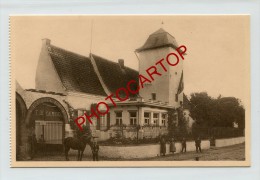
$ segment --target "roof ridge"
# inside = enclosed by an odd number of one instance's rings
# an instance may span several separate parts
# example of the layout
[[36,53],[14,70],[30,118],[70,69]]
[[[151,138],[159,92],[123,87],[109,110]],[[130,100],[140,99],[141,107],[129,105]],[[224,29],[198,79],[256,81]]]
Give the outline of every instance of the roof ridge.
[[51,45],[47,45],[47,47],[53,47],[67,52],[81,57],[89,59],[90,58],[81,54],[79,54],[69,50],[67,50],[63,48],[50,44]]
[[167,33],[176,41],[175,37],[168,32]]
[[163,28],[159,28],[159,29],[152,33],[151,35],[154,34],[158,34],[166,32]]
[[178,44],[174,36],[170,34],[170,33],[166,31],[162,28],[160,28],[160,29],[149,35],[149,37],[148,37],[143,45],[137,49],[135,50],[138,52],[144,51],[146,50],[158,48],[168,46],[173,47],[175,49],[177,48]]
[[[160,29],[151,34],[149,36],[160,34],[166,33],[170,35],[171,37],[175,39],[176,38],[167,31],[162,28],[160,28]],[[157,32],[157,31],[161,31],[159,30],[163,30],[163,32]]]
[[111,91],[106,84],[103,79],[99,71],[98,67],[96,63],[96,61],[92,54],[90,54],[90,60],[93,67],[94,68],[94,72],[95,72],[100,82],[102,87],[103,87],[103,89],[107,95],[110,95],[111,93]]
[[[112,61],[101,56],[91,53],[91,54],[100,58],[106,61],[117,65],[120,66],[118,62]],[[127,66],[125,66],[125,68],[138,72],[138,70],[131,68]]]
[[[90,59],[90,57],[79,54],[72,51],[67,50],[63,48],[56,46],[52,44],[51,44],[46,47],[52,47],[63,50],[64,51],[68,52],[81,57],[85,58]],[[115,62],[103,57],[99,55],[93,54],[95,53],[89,53],[103,59],[104,60],[115,64],[119,65],[118,62]],[[138,71],[138,70],[131,68],[127,66],[124,67],[127,68],[131,70],[139,72]]]
[[[165,33],[169,35],[176,41],[175,37],[168,32],[166,30],[165,32],[155,33],[157,34],[152,34],[149,36],[161,34]],[[167,38],[169,41],[168,37]]]

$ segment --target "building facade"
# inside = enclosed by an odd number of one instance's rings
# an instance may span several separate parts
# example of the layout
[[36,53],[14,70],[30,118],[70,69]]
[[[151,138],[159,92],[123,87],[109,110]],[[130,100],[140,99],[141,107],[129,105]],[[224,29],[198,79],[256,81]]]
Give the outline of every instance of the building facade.
[[[28,138],[34,133],[38,141],[42,137],[49,148],[56,147],[61,147],[65,137],[74,136],[74,130],[71,125],[77,117],[90,112],[92,106],[104,100],[109,95],[115,92],[118,88],[125,87],[130,80],[134,80],[138,82],[138,75],[145,73],[146,69],[171,52],[176,52],[177,43],[174,37],[162,29],[160,29],[149,36],[146,42],[139,48],[135,50],[139,61],[139,71],[126,67],[123,60],[119,59],[117,63],[93,54],[91,54],[87,57],[74,53],[52,45],[50,39],[43,39],[42,43],[42,47],[38,63],[35,81],[36,89],[22,89],[20,85],[16,82],[16,107],[17,141],[17,159],[23,159],[29,151],[29,145]],[[153,138],[168,133],[169,112],[174,112],[174,118],[170,120],[177,125],[178,117],[176,109],[183,105],[183,64],[181,60],[178,65],[173,67],[168,67],[168,71],[164,73],[161,77],[157,77],[152,83],[146,83],[139,93],[131,96],[125,101],[121,102],[117,99],[114,100],[118,106],[114,107],[110,103],[110,109],[109,113],[98,118],[92,118],[92,125],[86,120],[86,125],[90,127],[94,136],[98,137],[100,141],[105,140],[120,135],[126,138]]]

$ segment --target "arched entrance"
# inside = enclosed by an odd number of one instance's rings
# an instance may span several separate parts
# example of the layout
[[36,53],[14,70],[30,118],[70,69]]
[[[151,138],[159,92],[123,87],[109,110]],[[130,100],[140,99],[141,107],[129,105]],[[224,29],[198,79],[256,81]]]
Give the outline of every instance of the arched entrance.
[[25,134],[26,134],[25,118],[27,113],[27,108],[25,103],[23,99],[20,94],[16,93],[16,159],[19,160],[24,159],[25,157],[26,145],[27,139]]
[[[30,106],[26,120],[26,124],[29,131],[29,135],[31,138],[31,142],[29,142],[29,145],[34,148],[35,154],[46,154],[63,151],[63,142],[65,134],[65,124],[68,120],[67,114],[63,106],[56,100],[52,98],[47,97],[41,98],[37,100]],[[33,153],[30,150],[29,153]]]

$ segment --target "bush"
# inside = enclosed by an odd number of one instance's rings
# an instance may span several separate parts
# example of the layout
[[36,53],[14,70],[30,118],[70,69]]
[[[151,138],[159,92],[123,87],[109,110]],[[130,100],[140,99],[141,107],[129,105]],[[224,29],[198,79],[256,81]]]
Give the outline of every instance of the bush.
[[100,142],[100,144],[107,145],[131,145],[148,144],[152,144],[159,143],[159,139],[160,139],[159,137],[153,138],[145,138],[136,140],[138,139],[136,138],[133,139],[129,138],[122,138],[124,137],[119,138],[115,137],[111,137],[111,138],[105,141]]

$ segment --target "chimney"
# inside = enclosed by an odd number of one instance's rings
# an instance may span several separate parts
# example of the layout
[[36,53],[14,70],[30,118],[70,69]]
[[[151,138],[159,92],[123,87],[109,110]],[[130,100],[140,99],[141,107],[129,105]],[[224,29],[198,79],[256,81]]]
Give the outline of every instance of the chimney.
[[124,59],[118,59],[118,62],[122,70],[123,69],[125,68],[124,65]]
[[46,46],[50,45],[51,41],[50,39],[46,38],[42,39],[43,46],[44,45],[48,45]]

